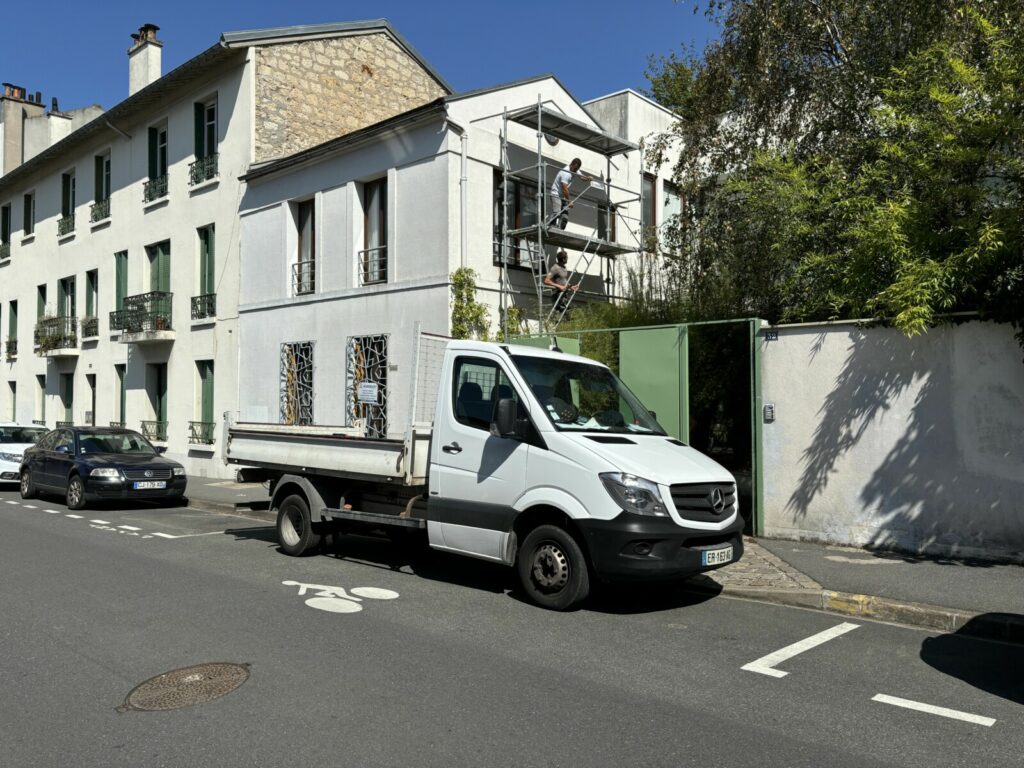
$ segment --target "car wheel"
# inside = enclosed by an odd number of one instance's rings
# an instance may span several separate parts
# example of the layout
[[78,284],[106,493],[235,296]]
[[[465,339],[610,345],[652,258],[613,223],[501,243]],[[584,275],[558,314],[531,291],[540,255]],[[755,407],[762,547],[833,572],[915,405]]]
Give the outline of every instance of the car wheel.
[[574,538],[562,528],[552,525],[541,525],[534,529],[525,539],[517,557],[516,567],[520,582],[530,600],[541,607],[562,611],[573,609],[583,602],[589,593],[590,583],[588,567],[582,550]]
[[278,539],[281,549],[287,554],[293,556],[300,556],[314,554],[318,549],[321,543],[321,536],[314,528],[308,506],[304,498],[296,493],[285,499],[280,505],[277,520],[277,529]]
[[84,485],[80,476],[76,475],[72,475],[68,482],[66,494],[66,504],[69,509],[76,510],[82,509],[86,506],[84,491]]
[[21,471],[20,482],[20,494],[22,499],[30,499],[36,497],[36,490],[32,481],[30,470],[25,469]]

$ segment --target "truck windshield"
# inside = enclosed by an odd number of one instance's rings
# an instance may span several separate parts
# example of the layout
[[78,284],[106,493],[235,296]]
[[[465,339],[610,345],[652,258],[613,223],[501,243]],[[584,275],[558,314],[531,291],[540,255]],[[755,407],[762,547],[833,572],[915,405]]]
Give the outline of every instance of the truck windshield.
[[553,425],[559,430],[574,431],[592,431],[665,435],[664,431],[651,414],[617,377],[606,367],[572,360],[524,355],[513,355],[512,359]]

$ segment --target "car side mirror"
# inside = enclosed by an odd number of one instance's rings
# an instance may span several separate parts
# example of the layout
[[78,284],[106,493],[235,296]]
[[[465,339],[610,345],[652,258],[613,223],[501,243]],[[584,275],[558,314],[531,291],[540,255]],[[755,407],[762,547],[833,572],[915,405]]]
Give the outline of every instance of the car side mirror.
[[503,398],[498,401],[494,420],[490,426],[490,432],[494,437],[516,437],[516,404],[514,400],[510,398]]
[[162,454],[166,453],[167,447],[165,446],[155,446],[156,451],[158,454]]

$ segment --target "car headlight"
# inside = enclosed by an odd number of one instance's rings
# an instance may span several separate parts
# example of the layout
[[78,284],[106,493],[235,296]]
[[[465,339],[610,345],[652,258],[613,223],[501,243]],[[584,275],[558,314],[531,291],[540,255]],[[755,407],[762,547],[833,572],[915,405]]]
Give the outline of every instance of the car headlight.
[[612,497],[624,510],[638,514],[652,516],[667,516],[667,511],[661,499],[660,489],[656,483],[633,475],[622,473],[601,473],[600,478],[606,489]]
[[0,461],[5,461],[15,463],[21,463],[23,457],[21,454],[7,453],[0,453]]
[[96,468],[91,470],[90,476],[95,477],[106,477],[119,478],[121,475],[120,470],[113,468]]
[[186,473],[184,467],[174,467],[172,471],[174,476],[178,477],[185,476]]

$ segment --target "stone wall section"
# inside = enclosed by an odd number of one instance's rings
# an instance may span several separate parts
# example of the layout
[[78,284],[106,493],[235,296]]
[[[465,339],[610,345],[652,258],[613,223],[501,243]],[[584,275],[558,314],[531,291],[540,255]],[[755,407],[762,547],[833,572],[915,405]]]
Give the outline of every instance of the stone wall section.
[[289,155],[386,119],[446,95],[441,85],[414,59],[384,33],[268,45],[256,50],[255,161],[261,162]]

